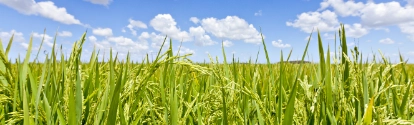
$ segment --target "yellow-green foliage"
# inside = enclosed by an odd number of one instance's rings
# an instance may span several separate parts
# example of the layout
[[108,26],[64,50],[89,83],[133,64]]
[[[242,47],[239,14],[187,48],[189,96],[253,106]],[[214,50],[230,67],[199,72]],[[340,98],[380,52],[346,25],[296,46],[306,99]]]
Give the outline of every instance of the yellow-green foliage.
[[[141,62],[131,62],[129,56],[125,59],[121,59],[111,53],[109,60],[103,62],[98,57],[98,52],[94,51],[88,63],[81,63],[80,58],[86,33],[76,42],[68,59],[54,46],[51,54],[59,55],[47,55],[47,59],[38,64],[37,60],[29,62],[32,39],[24,60],[9,60],[8,55],[13,39],[4,50],[0,43],[0,124],[25,124],[30,125],[41,124],[93,124],[97,125],[104,124],[226,124],[366,124],[414,124],[414,88],[412,82],[414,75],[414,65],[406,64],[401,56],[401,63],[391,64],[382,56],[383,62],[363,61],[357,47],[351,50],[341,50],[343,54],[330,56],[330,49],[322,47],[322,40],[318,36],[318,43],[311,43],[319,45],[319,63],[315,64],[306,63],[294,64],[289,63],[281,57],[280,63],[270,64],[269,55],[277,53],[267,53],[265,42],[263,41],[267,64],[257,64],[254,59],[247,63],[238,63],[235,59],[219,62],[210,57],[211,61],[207,64],[197,64],[188,59],[188,55],[175,55],[171,47],[164,53],[160,50],[155,60],[150,63],[147,58]],[[345,32],[343,26],[340,30],[340,43],[346,47]],[[308,45],[303,53],[302,62],[307,54]]]

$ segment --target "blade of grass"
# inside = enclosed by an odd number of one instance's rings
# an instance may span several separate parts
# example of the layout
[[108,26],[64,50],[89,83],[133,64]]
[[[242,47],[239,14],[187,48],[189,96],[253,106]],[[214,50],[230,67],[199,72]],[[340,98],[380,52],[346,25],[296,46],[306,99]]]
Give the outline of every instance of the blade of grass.
[[[118,106],[120,98],[120,93],[122,77],[123,72],[119,72],[121,73],[118,76],[118,78],[113,95],[112,96],[110,107],[108,114],[108,115],[107,119],[106,124],[113,125],[115,125],[117,116],[118,114],[117,115]],[[120,70],[122,71],[123,69],[122,65],[121,64]]]
[[[32,38],[31,36],[27,52],[26,51],[26,56],[23,65],[22,65],[23,67],[20,73],[20,82],[22,85],[22,89],[21,87],[23,94],[23,102],[24,120],[24,124],[26,125],[30,125],[31,123],[30,124],[31,119],[30,118],[29,103],[27,99],[28,93],[26,89],[27,80],[26,80],[28,72],[29,67],[28,64],[30,59],[30,55],[32,47]],[[6,51],[6,56],[7,54],[9,49],[9,45],[8,48]],[[11,45],[11,42],[8,44]]]
[[374,97],[370,99],[370,102],[366,111],[364,115],[364,120],[363,124],[366,125],[370,125],[372,120],[372,112],[375,98]]
[[6,59],[8,59],[8,54],[10,50],[11,46],[13,42],[14,37],[14,33],[13,33],[10,39],[5,52]]
[[340,38],[342,53],[341,52],[342,57],[341,61],[342,61],[341,63],[344,67],[345,68],[343,74],[343,80],[345,84],[345,88],[344,89],[346,98],[347,97],[349,97],[350,85],[350,81],[348,80],[349,76],[350,69],[349,68],[349,63],[346,59],[345,57],[348,56],[347,45],[345,32],[345,28],[343,24],[341,24],[340,34]]

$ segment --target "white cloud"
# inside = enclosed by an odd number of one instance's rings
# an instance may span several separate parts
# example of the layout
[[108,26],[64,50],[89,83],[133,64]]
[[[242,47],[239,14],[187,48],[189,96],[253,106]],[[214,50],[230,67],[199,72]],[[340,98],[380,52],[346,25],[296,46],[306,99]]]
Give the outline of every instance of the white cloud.
[[183,41],[183,42],[190,41],[191,39],[190,35],[185,31],[181,31],[181,29],[175,25],[177,24],[170,14],[159,14],[153,18],[150,22],[150,24],[155,30],[160,32],[164,35],[167,35],[173,39]]
[[0,0],[0,3],[14,9],[23,14],[30,15],[39,15],[53,20],[64,24],[77,24],[81,25],[81,22],[72,15],[68,13],[64,7],[57,7],[52,1],[48,1],[36,2],[33,0]]
[[36,32],[35,32],[31,35],[33,35],[33,38],[38,38],[36,39],[42,40],[44,37],[44,44],[45,44],[50,47],[53,47],[53,41],[52,43],[53,38],[54,37],[52,37],[47,34],[42,34],[44,33],[40,34]]
[[292,46],[289,44],[283,44],[282,40],[278,39],[280,40],[274,41],[272,41],[272,45],[279,48],[287,48]]
[[413,0],[407,0],[407,5],[403,6],[398,2],[394,1],[381,3],[375,3],[374,1],[370,0],[366,3],[351,1],[344,2],[343,0],[326,0],[321,3],[321,7],[317,10],[323,10],[329,7],[332,7],[336,13],[344,17],[351,16],[357,16],[361,18],[362,24],[371,27],[377,27],[393,25],[410,22],[414,21],[414,16],[411,15],[414,11]]
[[105,41],[90,41],[93,43],[96,48],[97,49],[103,51],[109,51],[110,49],[111,48],[115,50],[116,52],[117,50],[117,49],[112,47],[115,47],[111,45],[109,41],[103,40]]
[[92,33],[96,35],[103,36],[108,36],[106,37],[111,36],[114,35],[112,33],[112,29],[110,28],[95,28],[97,29],[93,29]]
[[251,43],[259,44],[261,41],[261,36],[260,34],[252,24],[248,24],[245,20],[240,18],[236,16],[227,16],[226,18],[222,19],[217,19],[212,17],[208,18],[202,19],[201,24],[203,28],[206,32],[210,33],[217,37],[222,38],[224,38],[232,40],[243,40],[244,42]]
[[230,47],[234,45],[232,42],[233,41],[226,40],[224,41],[223,42],[223,46],[226,47]]
[[[335,38],[334,34],[326,33],[325,32],[323,36],[325,37],[323,38],[330,39],[335,39]],[[310,39],[308,38],[308,36],[306,40]]]
[[132,54],[143,54],[149,49],[147,41],[141,41],[140,39],[134,40],[133,39],[122,36],[110,36],[100,41],[99,42],[95,36],[91,36],[87,38],[93,43],[97,49],[102,50],[108,51],[111,47],[114,52],[118,52],[121,55],[125,55],[129,52]]
[[254,13],[254,16],[262,16],[262,10],[258,10],[260,11]]
[[12,35],[14,34],[13,41],[14,42],[20,42],[20,45],[24,47],[26,49],[28,48],[28,44],[26,43],[25,42],[25,38],[24,40],[23,34],[22,32],[18,32],[14,30],[9,31],[11,32],[0,32],[0,38],[2,42],[3,43],[0,43],[1,44],[3,44],[3,47],[6,47]]
[[414,0],[404,0],[407,2],[407,6],[414,6]]
[[408,35],[407,37],[412,41],[414,41],[414,20],[413,22],[400,24],[398,25],[401,30],[401,32],[406,34]]
[[191,49],[187,48],[183,46],[179,47],[181,46],[177,46],[180,48],[179,53],[180,55],[189,54],[195,54],[195,51]]
[[94,36],[89,36],[88,39],[92,42],[96,42],[97,40],[98,39]]
[[346,24],[344,25],[347,38],[348,37],[359,38],[367,34],[368,34],[369,30],[368,28],[364,27],[360,24],[358,23],[356,23],[352,25]]
[[[286,22],[287,26],[291,26],[297,28],[298,28],[307,33],[311,33],[313,29],[315,32],[317,28],[320,32],[327,32],[334,31],[338,30],[339,26],[339,21],[338,21],[336,13],[330,11],[330,10],[326,10],[322,12],[309,12],[300,14],[297,19],[293,22]],[[345,24],[344,26],[346,30],[346,33],[347,37],[359,38],[369,33],[369,28],[365,27],[358,23],[351,24],[353,25]],[[330,38],[328,39],[333,39],[333,36],[332,38],[327,36],[324,36]]]
[[385,26],[397,25],[400,28],[401,32],[408,35],[407,37],[414,42],[414,31],[412,31],[414,23],[414,16],[411,15],[414,13],[414,0],[403,0],[407,2],[404,6],[400,4],[402,3],[394,1],[376,3],[372,0],[368,0],[366,3],[360,2],[356,2],[351,0],[344,2],[344,0],[325,0],[321,4],[321,8],[318,9],[318,11],[324,10],[330,7],[338,14],[344,17],[351,16],[355,16],[361,18],[361,24],[369,28],[373,28],[377,30],[382,29],[387,32],[389,31]]
[[302,31],[306,32],[307,33],[311,33],[313,29],[316,31],[316,27],[321,32],[325,32],[334,31],[338,29],[339,23],[337,17],[337,15],[329,10],[326,10],[322,12],[309,12],[303,13],[297,16],[298,19],[292,22],[286,22],[287,27],[288,26],[291,26],[297,28],[298,28]]
[[196,45],[204,46],[208,46],[213,45],[218,43],[216,42],[212,40],[211,40],[210,36],[206,34],[205,30],[200,26],[196,27],[190,27],[189,31],[191,35],[192,36],[196,39],[195,40]]
[[116,46],[118,49],[118,51],[122,51],[119,49],[121,49],[125,52],[127,50],[131,52],[137,52],[139,51],[148,49],[146,42],[142,42],[134,41],[132,39],[124,37],[125,36],[120,36],[116,37],[110,37],[106,39],[111,42],[115,42]]
[[29,44],[23,42],[19,44],[24,47],[26,49],[28,49]]
[[58,35],[62,37],[71,37],[72,35],[72,33],[68,31],[61,31],[63,32],[58,32]]
[[190,20],[192,22],[195,24],[198,24],[200,20],[196,17],[191,17]]
[[0,39],[1,39],[3,43],[8,43],[12,35],[14,34],[13,42],[17,41],[18,42],[25,42],[25,40],[23,36],[23,33],[22,32],[18,32],[14,30],[9,31],[11,32],[0,32]]
[[[165,37],[165,36],[158,34],[157,34],[153,32],[151,34],[147,32],[142,32],[140,36],[138,38],[139,41],[148,42],[149,39],[151,42],[151,47],[157,49],[159,49],[164,41]],[[166,44],[163,46],[168,47],[169,44]]]
[[322,7],[317,10],[319,11],[323,10],[330,6],[334,8],[335,12],[336,13],[342,16],[356,16],[360,15],[360,10],[364,8],[366,6],[361,2],[357,2],[357,3],[353,1],[349,1],[345,2],[342,0],[323,0],[325,1],[320,3],[321,6]]
[[127,26],[130,30],[133,35],[136,36],[137,34],[136,29],[147,29],[147,25],[144,23],[138,20],[129,19],[129,25]]
[[373,27],[392,25],[409,22],[414,21],[414,16],[411,15],[414,13],[414,7],[410,7],[406,6],[407,7],[402,7],[399,2],[391,1],[393,2],[383,3],[379,3],[377,4],[372,2],[368,2],[365,7],[361,11],[362,15],[361,16],[361,20],[363,24]]
[[382,39],[378,42],[384,44],[393,44],[396,42],[394,41],[393,40],[389,38],[384,38],[386,39]]
[[109,5],[112,1],[113,0],[84,0],[90,2],[94,4],[104,5],[105,6]]

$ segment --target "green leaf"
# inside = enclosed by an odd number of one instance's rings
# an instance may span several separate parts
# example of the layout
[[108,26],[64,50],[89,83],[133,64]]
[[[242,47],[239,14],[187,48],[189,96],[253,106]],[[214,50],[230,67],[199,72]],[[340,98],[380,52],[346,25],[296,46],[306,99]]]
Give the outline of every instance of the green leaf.
[[366,111],[364,115],[364,120],[363,124],[366,125],[370,125],[372,120],[372,111],[374,106],[373,106],[375,98],[373,98],[375,97],[371,98],[370,102]]
[[[14,33],[11,37],[7,46],[5,54],[7,60],[8,57],[8,54],[10,50],[11,46],[13,42],[14,35]],[[32,38],[31,37],[31,39],[32,39]],[[1,44],[2,44],[2,43],[1,42]],[[28,47],[28,49],[29,49],[29,48]],[[31,49],[31,48],[30,47],[30,49]]]
[[284,114],[283,125],[292,125],[293,123],[294,118],[293,120],[293,118],[295,105],[297,86],[297,82],[295,82],[291,91],[291,92],[287,106]]
[[[120,93],[122,77],[123,72],[120,72],[115,88],[112,98],[109,111],[106,124],[113,125],[115,125],[117,116],[117,111],[120,98]],[[120,70],[122,71],[123,69],[121,66]]]
[[[24,118],[24,124],[26,125],[30,125],[30,120],[31,120],[29,116],[30,116],[30,112],[28,99],[29,93],[26,88],[27,88],[26,83],[27,85],[27,80],[26,80],[29,68],[28,64],[30,59],[30,55],[32,47],[32,38],[31,36],[27,52],[26,51],[26,56],[23,65],[22,65],[23,67],[20,73],[20,83],[22,87],[23,104]],[[6,56],[8,52],[8,50],[7,49],[6,52]],[[10,45],[11,43],[8,44]],[[9,45],[8,47],[9,50]],[[13,36],[12,37],[13,39]]]

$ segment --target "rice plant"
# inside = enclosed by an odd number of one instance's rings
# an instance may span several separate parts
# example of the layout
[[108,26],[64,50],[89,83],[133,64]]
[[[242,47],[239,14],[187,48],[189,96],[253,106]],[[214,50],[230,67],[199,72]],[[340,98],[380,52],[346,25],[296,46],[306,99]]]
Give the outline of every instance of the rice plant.
[[[66,58],[60,47],[56,45],[56,38],[51,52],[44,61],[34,60],[29,60],[32,52],[32,38],[23,61],[18,59],[11,60],[8,56],[14,37],[11,37],[5,50],[0,43],[0,124],[50,125],[61,124],[107,124],[111,125],[116,124],[195,124],[199,125],[206,124],[340,124],[414,124],[414,89],[412,80],[414,76],[414,65],[405,63],[403,58],[400,54],[400,63],[392,64],[381,54],[381,63],[374,60],[363,59],[357,47],[351,50],[347,48],[345,31],[343,26],[338,30],[341,53],[337,56],[331,56],[329,47],[325,49],[318,31],[317,43],[310,43],[310,36],[299,64],[289,63],[290,53],[285,61],[281,50],[280,63],[271,63],[264,39],[262,39],[263,48],[266,56],[266,64],[257,64],[257,58],[246,63],[239,63],[235,58],[219,62],[216,57],[210,57],[210,63],[194,63],[188,58],[192,54],[184,55],[174,54],[172,48],[172,41],[165,39],[163,44],[170,44],[167,50],[160,49],[155,59],[151,62],[147,58],[139,62],[132,62],[129,55],[124,59],[120,59],[116,53],[110,52],[108,61],[98,58],[99,50],[93,51],[89,62],[81,62],[82,48],[85,41],[86,33],[82,35],[80,39],[74,43],[70,56]],[[318,44],[319,56],[319,63],[304,63],[309,44]],[[226,53],[222,47],[224,58]]]

